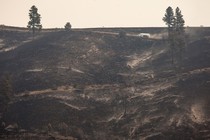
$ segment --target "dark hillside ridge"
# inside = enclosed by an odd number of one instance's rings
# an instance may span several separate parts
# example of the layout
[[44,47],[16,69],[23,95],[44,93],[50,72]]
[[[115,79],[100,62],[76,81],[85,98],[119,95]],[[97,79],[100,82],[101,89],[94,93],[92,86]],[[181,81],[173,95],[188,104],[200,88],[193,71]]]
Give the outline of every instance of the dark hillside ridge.
[[124,31],[128,33],[137,33],[135,34],[144,33],[152,33],[150,34],[157,33],[161,33],[167,31],[167,28],[163,27],[139,27],[141,28],[137,27],[131,27],[125,28],[127,27],[123,27],[111,28],[106,27],[102,28],[90,28],[84,29],[82,30],[91,31],[101,31],[105,32],[103,31],[108,32],[117,32]]
[[[176,55],[175,60],[175,64],[171,64],[171,58],[168,44],[165,38],[161,38],[167,33],[167,28],[107,28],[85,29],[73,29],[70,33],[63,30],[56,30],[40,32],[32,39],[30,33],[22,30],[14,31],[15,30],[0,31],[0,77],[6,73],[11,74],[14,90],[14,98],[11,102],[5,115],[5,125],[18,124],[18,131],[11,138],[19,137],[23,139],[27,139],[31,135],[38,137],[37,139],[45,139],[51,136],[61,140],[61,136],[69,136],[62,139],[86,139],[90,140],[107,139],[126,139],[130,140],[141,139],[170,139],[174,140],[187,139],[209,139],[210,129],[210,93],[210,28],[205,27],[195,28],[190,27],[185,30],[188,34],[187,43],[182,61]],[[151,34],[151,38],[147,39],[136,36],[139,32],[147,32]],[[120,37],[118,34],[122,29],[128,35]],[[27,135],[20,133],[22,129],[26,130]],[[4,135],[0,135],[5,139]],[[13,49],[6,50],[12,47]]]
[[[0,56],[1,60],[1,67],[2,73],[7,72],[12,73],[14,79],[18,79],[18,81],[14,80],[17,91],[31,90],[48,88],[52,88],[52,86],[56,86],[74,84],[100,84],[122,82],[121,76],[117,74],[124,72],[128,69],[126,65],[126,55],[140,51],[145,48],[149,49],[154,42],[152,41],[142,40],[138,38],[127,38],[126,41],[116,36],[105,35],[88,32],[80,32],[74,31],[70,32],[61,31],[57,32],[52,32],[31,41],[20,46],[13,51],[8,52]],[[74,72],[76,68],[78,71]],[[34,88],[30,86],[35,86]]]

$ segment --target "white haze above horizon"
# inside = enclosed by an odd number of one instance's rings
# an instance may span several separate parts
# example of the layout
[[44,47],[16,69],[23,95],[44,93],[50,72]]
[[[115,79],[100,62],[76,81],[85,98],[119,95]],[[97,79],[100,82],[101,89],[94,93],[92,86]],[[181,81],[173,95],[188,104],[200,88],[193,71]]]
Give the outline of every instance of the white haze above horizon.
[[33,4],[38,8],[38,13],[40,13],[42,18],[41,21],[43,28],[63,28],[66,22],[70,22],[73,28],[79,28],[102,27],[161,27],[166,26],[162,20],[163,15],[164,16],[166,8],[170,5],[174,10],[178,6],[182,11],[182,13],[186,22],[185,26],[210,26],[210,19],[209,15],[210,11],[209,4],[210,6],[210,0],[144,0],[58,0],[0,0],[0,24],[12,26],[26,27],[29,20],[28,14],[30,9]]

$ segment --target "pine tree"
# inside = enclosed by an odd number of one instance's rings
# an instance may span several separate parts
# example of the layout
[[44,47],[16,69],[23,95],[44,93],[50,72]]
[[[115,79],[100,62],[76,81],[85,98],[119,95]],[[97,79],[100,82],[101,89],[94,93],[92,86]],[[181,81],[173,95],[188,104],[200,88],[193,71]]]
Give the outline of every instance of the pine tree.
[[175,37],[174,33],[175,21],[174,13],[172,7],[169,6],[166,10],[166,12],[162,20],[163,20],[168,27],[168,39],[169,43],[171,50],[170,48],[171,54],[172,64],[174,63],[174,59],[175,45]]
[[170,34],[170,30],[171,32],[174,26],[174,13],[172,7],[169,6],[166,10],[165,17],[164,15],[163,20],[166,24],[168,26],[169,32]]
[[184,28],[185,22],[183,18],[183,16],[180,9],[177,7],[175,11],[175,16],[173,10],[170,6],[166,9],[165,17],[164,15],[163,20],[168,26],[168,40],[170,45],[171,51],[172,64],[174,64],[174,57],[177,51],[178,51],[179,57],[181,61],[185,45],[185,32]]
[[29,11],[29,17],[30,21],[28,22],[28,26],[26,26],[30,29],[32,29],[33,35],[34,37],[35,31],[36,29],[40,29],[39,30],[42,28],[41,21],[41,17],[39,13],[38,12],[38,8],[37,10],[36,6],[33,5]]
[[183,34],[185,32],[184,29],[185,22],[183,18],[183,16],[180,9],[179,8],[179,7],[176,8],[175,17],[175,25],[176,31],[180,33],[181,34]]
[[179,8],[179,7],[176,8],[175,17],[175,23],[176,39],[176,44],[178,51],[180,60],[182,60],[184,49],[186,44],[185,41],[185,30],[184,28],[185,22],[183,18],[183,16],[180,9]]

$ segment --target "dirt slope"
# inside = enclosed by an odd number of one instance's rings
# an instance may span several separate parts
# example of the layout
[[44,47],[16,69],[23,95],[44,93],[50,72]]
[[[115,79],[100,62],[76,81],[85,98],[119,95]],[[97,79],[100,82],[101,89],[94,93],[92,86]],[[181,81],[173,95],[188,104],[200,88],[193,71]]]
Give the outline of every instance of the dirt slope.
[[[198,28],[189,30],[189,40],[183,60],[171,65],[170,54],[168,51],[167,42],[163,40],[151,39],[143,39],[133,36],[129,36],[122,38],[114,34],[105,34],[89,30],[76,30],[71,32],[59,31],[41,33],[33,40],[20,31],[16,34],[22,33],[23,37],[19,42],[15,49],[0,53],[0,68],[1,74],[8,72],[12,75],[15,95],[15,97],[9,108],[5,118],[7,124],[18,123],[19,129],[24,129],[32,133],[37,135],[42,132],[45,136],[50,134],[57,138],[61,135],[79,139],[176,139],[206,139],[210,138],[210,114],[209,110],[210,104],[210,47],[209,30],[197,29]],[[7,44],[5,40],[10,38],[1,36],[5,48]],[[123,29],[129,33],[133,33],[131,29]],[[166,30],[157,32],[158,35]],[[199,34],[193,34],[194,30]],[[110,28],[107,32],[113,31]]]

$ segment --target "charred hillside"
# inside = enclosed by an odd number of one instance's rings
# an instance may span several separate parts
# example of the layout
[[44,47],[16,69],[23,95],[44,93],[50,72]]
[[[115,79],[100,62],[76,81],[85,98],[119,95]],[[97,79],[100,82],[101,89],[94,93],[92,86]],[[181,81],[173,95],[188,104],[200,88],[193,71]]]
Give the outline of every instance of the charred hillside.
[[[0,69],[0,74],[8,73],[11,75],[14,89],[14,98],[9,105],[7,112],[4,115],[4,121],[7,125],[18,126],[12,138],[16,136],[27,139],[29,137],[36,139],[44,139],[51,137],[58,139],[142,139],[150,140],[151,139],[209,139],[210,127],[210,114],[209,110],[210,104],[210,36],[210,28],[187,28],[188,39],[183,58],[175,57],[175,63],[171,65],[171,56],[167,41],[164,38],[166,33],[164,28],[140,28],[137,30],[151,33],[151,38],[147,39],[138,37],[135,29],[127,29],[94,29],[74,30],[70,32],[66,32],[61,30],[41,32],[34,39],[30,38],[30,34],[22,31],[16,31],[16,36],[20,37],[16,42],[13,49],[6,50],[10,46],[7,40],[13,41],[13,37],[9,35],[12,30],[3,32],[8,36],[1,36]],[[122,31],[126,32],[127,36],[119,36],[117,31]],[[4,129],[3,137],[9,132]],[[24,131],[28,137],[20,132]]]
[[6,72],[11,73],[14,79],[15,91],[35,90],[48,88],[52,88],[63,85],[84,84],[106,84],[122,82],[122,77],[118,74],[125,72],[128,68],[126,63],[127,59],[125,56],[138,52],[144,49],[149,49],[154,42],[130,37],[126,38],[120,38],[115,35],[109,35],[96,33],[77,31],[68,32],[62,31],[52,32],[42,36],[40,36],[35,39],[18,46],[14,51],[9,51],[1,55],[1,69],[2,73]]

